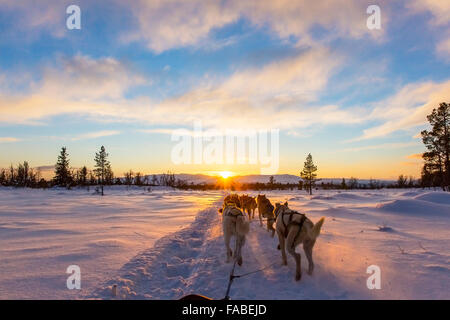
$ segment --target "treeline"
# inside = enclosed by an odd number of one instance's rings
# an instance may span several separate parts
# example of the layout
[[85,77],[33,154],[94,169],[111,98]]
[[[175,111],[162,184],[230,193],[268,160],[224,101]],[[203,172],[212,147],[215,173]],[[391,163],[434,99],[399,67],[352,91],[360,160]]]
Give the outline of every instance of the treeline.
[[341,183],[328,182],[326,183],[322,182],[320,186],[323,189],[338,189],[342,190],[361,189],[372,189],[395,188],[416,188],[421,187],[420,183],[420,179],[418,180],[414,179],[412,176],[408,177],[402,174],[396,182],[387,183],[379,180],[374,179],[370,179],[367,183],[360,183],[357,178],[351,177],[347,182],[345,178],[342,179]]
[[30,167],[27,161],[23,161],[25,162],[18,164],[16,168],[11,165],[8,169],[0,168],[0,185],[5,186],[25,187],[36,188],[44,188],[48,187],[48,182],[41,177],[41,173],[39,169],[30,168]]
[[62,147],[55,166],[54,176],[50,181],[43,178],[40,170],[30,167],[27,161],[20,163],[15,167],[12,164],[8,169],[0,168],[0,186],[6,186],[36,188],[40,188],[63,187],[69,189],[76,187],[100,186],[99,192],[103,194],[103,186],[120,185],[135,186],[165,186],[182,188],[187,185],[184,181],[177,179],[173,173],[169,172],[164,174],[148,176],[141,173],[130,170],[123,174],[123,178],[115,176],[108,158],[109,155],[103,145],[99,152],[95,154],[94,161],[94,169],[89,169],[85,166],[78,168],[71,168],[70,165],[69,155],[66,147]]
[[[220,190],[226,188],[232,191],[250,191],[289,190],[304,190],[309,193],[310,191],[310,184],[301,180],[297,183],[284,183],[276,182],[272,175],[267,183],[258,182],[252,183],[241,183],[230,180],[226,186],[222,183],[204,183],[200,184],[186,183],[177,184],[175,187],[186,190]],[[397,181],[390,183],[383,182],[379,180],[371,179],[366,183],[361,182],[356,178],[352,177],[347,181],[344,177],[340,183],[338,183],[332,181],[326,182],[322,182],[314,185],[314,189],[333,190],[352,190],[356,189],[371,190],[389,188],[417,188],[421,187],[420,179],[417,180],[410,176],[400,175]]]

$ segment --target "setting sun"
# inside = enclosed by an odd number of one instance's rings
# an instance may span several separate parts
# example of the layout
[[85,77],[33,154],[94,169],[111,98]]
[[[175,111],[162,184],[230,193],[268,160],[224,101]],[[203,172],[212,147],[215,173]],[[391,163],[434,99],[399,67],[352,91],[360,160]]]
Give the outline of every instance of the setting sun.
[[219,175],[224,179],[226,179],[232,176],[233,174],[232,172],[228,171],[221,171],[220,173],[219,171]]

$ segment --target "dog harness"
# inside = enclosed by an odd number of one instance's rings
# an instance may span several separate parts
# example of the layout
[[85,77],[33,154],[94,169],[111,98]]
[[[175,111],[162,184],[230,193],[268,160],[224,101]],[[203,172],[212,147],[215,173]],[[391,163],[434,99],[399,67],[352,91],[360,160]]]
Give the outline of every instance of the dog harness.
[[[306,219],[306,215],[295,211],[292,211],[289,213],[282,211],[282,222],[285,229],[284,236],[286,239],[288,235],[288,227],[292,226],[293,225],[298,225],[299,229],[295,237],[294,238],[294,244],[302,229],[304,223]],[[300,215],[301,217],[300,221],[292,221],[292,219],[294,214]],[[284,220],[284,215],[288,215],[287,214],[289,215],[289,219],[287,225]]]
[[[224,210],[228,207],[235,207],[233,208],[237,210],[228,210],[225,215],[228,216],[234,217],[243,216],[243,214],[241,210],[233,203],[229,203],[231,204],[226,204],[226,208]],[[238,214],[234,214],[231,212],[236,212],[234,211],[238,211]]]

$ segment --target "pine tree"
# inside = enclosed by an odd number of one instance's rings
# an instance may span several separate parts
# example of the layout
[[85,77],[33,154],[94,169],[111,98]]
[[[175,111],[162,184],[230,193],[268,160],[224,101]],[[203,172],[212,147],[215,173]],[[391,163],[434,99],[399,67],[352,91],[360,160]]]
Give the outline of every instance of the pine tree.
[[101,194],[103,197],[104,193],[104,186],[107,174],[108,174],[108,170],[110,170],[110,163],[107,159],[109,155],[105,150],[105,146],[101,146],[100,152],[96,154],[94,159],[95,163],[95,167],[94,172],[101,186]]
[[7,185],[7,181],[6,170],[2,168],[0,171],[0,185],[6,186]]
[[129,170],[129,172],[124,173],[125,177],[125,183],[128,187],[132,185],[133,184],[133,180],[134,174],[132,170]]
[[400,175],[399,176],[397,182],[397,187],[400,188],[405,188],[407,185],[407,177],[402,174]]
[[343,189],[347,189],[347,185],[345,179],[346,178],[343,178],[341,184],[341,188]]
[[69,163],[68,154],[66,150],[66,147],[62,147],[61,151],[56,164],[55,167],[55,172],[54,183],[59,186],[63,186],[67,187],[71,183],[72,179],[69,167]]
[[158,185],[158,179],[156,175],[154,174],[152,177],[152,185],[154,186]]
[[[423,142],[428,151],[423,153],[424,165],[424,172],[433,176],[432,180],[434,186],[441,185],[443,190],[448,189],[450,182],[450,103],[440,103],[440,105],[437,109],[433,109],[432,113],[427,116],[427,119],[431,126],[431,131],[423,130],[421,133]],[[422,177],[428,179],[430,177]]]
[[88,171],[86,167],[87,166],[83,166],[80,170],[77,171],[77,183],[82,186],[83,186],[87,185],[88,179]]
[[269,185],[272,189],[275,183],[275,179],[274,176],[270,176],[269,181]]
[[9,184],[10,186],[14,186],[16,182],[15,170],[14,169],[13,165],[11,164],[9,168]]
[[316,181],[318,181],[316,172],[318,167],[314,165],[313,160],[311,154],[308,154],[308,155],[304,164],[304,168],[300,174],[301,178],[304,180],[305,184],[306,190],[309,190],[310,195],[312,195],[312,188]]
[[91,185],[95,185],[96,183],[96,181],[94,173],[91,171],[89,171],[89,184]]
[[351,177],[349,181],[349,188],[352,189],[356,189],[358,186],[358,180],[356,178],[352,177]]
[[110,165],[109,163],[106,167],[105,174],[105,183],[108,185],[112,185],[114,182],[114,174]]
[[139,172],[138,171],[135,175],[135,185],[140,186],[142,185],[142,174]]

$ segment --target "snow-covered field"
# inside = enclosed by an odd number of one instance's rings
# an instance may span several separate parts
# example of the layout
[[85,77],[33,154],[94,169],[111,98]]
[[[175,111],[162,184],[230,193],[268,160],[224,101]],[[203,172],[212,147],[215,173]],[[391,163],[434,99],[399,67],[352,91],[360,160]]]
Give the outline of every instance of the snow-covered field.
[[[182,191],[115,188],[102,197],[83,190],[29,190],[0,188],[0,298],[37,298],[41,299],[92,298],[111,299],[111,285],[117,285],[120,299],[176,299],[190,293],[198,293],[217,299],[224,297],[232,264],[226,264],[221,227],[221,218],[217,211],[225,192],[196,192]],[[230,296],[236,299],[450,299],[450,194],[425,190],[316,191],[313,197],[297,190],[293,191],[277,191],[266,193],[272,202],[287,200],[291,208],[304,212],[315,222],[322,216],[327,217],[314,249],[315,271],[313,277],[304,272],[301,282],[294,282],[294,260],[288,254],[288,266],[281,266],[280,252],[276,249],[278,241],[256,222],[252,222],[249,236],[243,250],[244,266],[236,268],[236,274],[242,274],[268,266],[264,271],[234,280]],[[66,267],[71,264],[80,265],[82,275],[82,289],[78,291],[66,289]],[[381,290],[369,290],[366,285],[368,265],[378,265],[381,269]],[[307,263],[301,249],[297,248],[302,254],[302,269],[306,271]]]
[[[170,190],[154,190],[149,192],[144,188],[121,188],[105,189],[106,196],[93,195],[95,189],[55,190],[40,190],[5,188],[0,188],[0,299],[66,299],[77,298],[96,289],[100,282],[112,277],[118,269],[142,250],[152,247],[156,240],[191,223],[200,209],[211,205],[221,197],[220,193],[179,192]],[[68,290],[66,286],[66,270],[69,265],[78,265],[81,270],[81,290]]]

